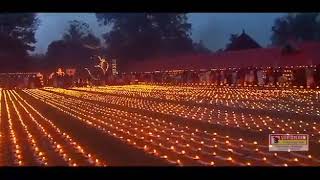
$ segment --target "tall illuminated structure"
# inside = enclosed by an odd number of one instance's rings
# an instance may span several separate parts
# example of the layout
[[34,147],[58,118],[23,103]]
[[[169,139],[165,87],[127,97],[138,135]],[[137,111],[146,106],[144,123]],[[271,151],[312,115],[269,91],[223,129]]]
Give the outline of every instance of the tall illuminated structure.
[[112,59],[112,73],[113,75],[117,75],[118,74],[117,70],[117,66],[116,59]]

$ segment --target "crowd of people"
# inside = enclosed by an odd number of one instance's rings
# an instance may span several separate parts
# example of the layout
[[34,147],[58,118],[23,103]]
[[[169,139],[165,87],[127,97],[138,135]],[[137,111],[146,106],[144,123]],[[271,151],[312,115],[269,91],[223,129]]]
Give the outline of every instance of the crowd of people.
[[270,67],[264,68],[249,67],[245,68],[238,68],[216,69],[196,71],[181,70],[160,72],[120,73],[116,75],[108,74],[97,79],[95,79],[87,75],[68,74],[63,72],[53,73],[49,76],[44,78],[43,74],[37,73],[17,73],[1,74],[0,79],[1,87],[6,88],[37,88],[47,86],[66,88],[77,86],[77,87],[103,85],[120,85],[140,83],[168,83],[172,84],[187,83],[205,83],[217,85],[242,86],[274,86],[289,87],[294,86],[301,87],[315,88],[320,86],[320,65],[315,66],[306,66],[275,68]]
[[270,67],[264,68],[252,68],[254,67],[242,68],[214,69],[210,70],[194,71],[181,70],[161,72],[122,73],[116,75],[110,74],[99,79],[99,80],[91,78],[88,76],[80,77],[82,76],[72,76],[66,75],[58,76],[50,81],[47,85],[57,87],[66,87],[75,86],[79,87],[83,86],[106,85],[121,85],[139,83],[143,82],[146,83],[170,83],[174,84],[185,83],[206,83],[218,85],[243,86],[251,85],[264,86],[266,85],[271,86],[288,86],[286,87],[294,86],[301,87],[299,86],[314,88],[320,86],[320,65],[316,66],[302,66],[296,67],[274,68]]
[[316,66],[304,66],[294,67],[274,68],[270,67],[264,68],[255,68],[251,67],[245,68],[239,68],[217,69],[197,71],[174,71],[162,72],[140,73],[135,73],[123,74],[118,77],[119,78],[118,82],[125,83],[125,84],[132,83],[142,82],[151,83],[171,83],[175,84],[180,83],[208,83],[218,85],[232,85],[241,86],[252,85],[263,86],[267,85],[274,86],[299,86],[314,88],[320,85],[320,65]]
[[40,73],[11,73],[5,74],[7,73],[2,73],[0,76],[0,86],[5,89],[25,88],[39,88],[44,86],[43,79],[43,75]]

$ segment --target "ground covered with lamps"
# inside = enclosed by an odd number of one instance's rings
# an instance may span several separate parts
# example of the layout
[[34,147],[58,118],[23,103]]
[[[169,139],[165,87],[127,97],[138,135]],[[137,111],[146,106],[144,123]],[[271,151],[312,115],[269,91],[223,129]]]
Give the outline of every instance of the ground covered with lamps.
[[[0,149],[0,166],[28,166],[32,165],[47,166],[164,166],[172,165],[179,166],[307,166],[314,166],[320,163],[320,132],[320,128],[317,118],[320,114],[319,90],[306,89],[241,87],[214,86],[208,85],[179,86],[169,85],[130,85],[124,86],[87,87],[66,89],[54,88],[16,90],[1,90]],[[290,134],[308,134],[310,138],[309,152],[269,152],[268,137],[270,133]]]

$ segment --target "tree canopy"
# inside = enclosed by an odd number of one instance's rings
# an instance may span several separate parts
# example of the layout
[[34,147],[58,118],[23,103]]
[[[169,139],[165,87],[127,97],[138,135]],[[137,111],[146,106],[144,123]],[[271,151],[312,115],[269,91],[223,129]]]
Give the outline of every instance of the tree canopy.
[[27,63],[23,62],[28,55],[28,51],[33,51],[35,47],[34,44],[36,43],[35,34],[36,29],[38,28],[39,22],[35,13],[1,13],[0,16],[0,58],[6,61],[0,61],[0,65],[1,69],[10,70],[16,70],[22,68]]
[[69,21],[69,25],[66,31],[60,40],[54,41],[49,44],[48,49],[46,54],[48,61],[48,65],[51,68],[56,68],[61,66],[68,67],[84,67],[89,65],[93,63],[91,57],[96,53],[98,48],[100,48],[100,39],[94,35],[90,29],[88,24],[82,21],[72,20],[74,21]]
[[194,50],[199,53],[206,54],[212,53],[213,52],[204,45],[202,40],[201,40],[197,43],[195,42],[193,46],[194,46]]
[[112,58],[120,59],[120,62],[124,63],[131,60],[134,61],[144,60],[155,57],[162,56],[168,56],[194,52],[194,45],[191,37],[191,25],[188,21],[186,14],[180,13],[97,13],[96,16],[100,24],[111,27],[110,31],[105,33],[103,37],[108,48],[108,52]]
[[320,41],[320,13],[297,13],[295,14],[289,14],[285,16],[276,19],[272,28],[272,33],[271,40],[273,45],[284,45],[290,40],[316,41]]

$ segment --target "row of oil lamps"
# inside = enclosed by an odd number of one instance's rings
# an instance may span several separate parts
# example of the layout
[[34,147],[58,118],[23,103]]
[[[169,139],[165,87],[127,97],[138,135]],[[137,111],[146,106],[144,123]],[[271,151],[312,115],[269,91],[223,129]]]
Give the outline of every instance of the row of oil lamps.
[[316,121],[310,123],[292,119],[272,118],[268,116],[258,115],[254,115],[250,114],[246,115],[227,110],[223,112],[218,109],[185,105],[181,104],[166,102],[156,102],[151,100],[131,98],[96,94],[91,93],[68,90],[58,89],[51,89],[50,91],[58,92],[66,94],[91,100],[99,101],[111,104],[114,104],[126,107],[129,107],[142,110],[146,110],[159,113],[181,117],[182,118],[198,120],[207,122],[211,124],[216,124],[235,127],[249,130],[262,132],[264,131],[272,133],[304,133],[308,132],[312,137],[320,135],[319,126]]
[[[316,94],[319,91],[311,90],[261,90],[237,88],[237,89],[225,87],[211,89],[209,88],[198,87],[193,88],[179,87],[168,87],[154,86],[150,87],[143,85],[138,86],[112,87],[74,88],[77,89],[90,91],[103,92],[118,95],[123,95],[131,97],[145,97],[169,100],[188,102],[204,103],[229,106],[234,107],[238,107],[254,109],[264,109],[289,112],[303,114],[309,114],[320,115],[320,109],[316,104],[318,101]],[[256,106],[251,106],[252,102],[258,103]]]
[[[287,162],[282,165],[287,165],[295,162],[298,163],[302,160],[305,159],[318,162],[311,155],[305,156],[298,153],[295,158],[283,157],[277,154],[267,153],[266,146],[260,145],[256,142],[250,143],[243,138],[237,139],[226,136],[227,140],[222,141],[216,133],[210,133],[196,129],[184,127],[171,123],[167,123],[151,117],[145,116],[139,116],[135,113],[122,112],[105,107],[94,103],[90,103],[76,98],[68,99],[64,98],[55,94],[37,90],[28,90],[27,93],[51,106],[60,110],[99,130],[122,140],[127,143],[132,145],[156,156],[164,158],[170,162],[183,165],[187,160],[183,161],[182,158],[190,159],[204,165],[215,165],[215,161],[208,161],[209,158],[219,161],[226,161],[232,164],[239,165],[252,165],[255,160],[263,164],[276,165],[273,161]],[[246,161],[251,158],[253,162],[241,162],[241,155],[240,151],[252,152],[256,156],[261,155],[261,158],[253,157],[245,157]],[[208,139],[196,134],[208,135]],[[207,154],[211,155],[207,158],[203,157]],[[212,152],[208,152],[204,149],[208,149]],[[250,145],[255,147],[247,148]],[[245,142],[243,144],[238,142]],[[182,157],[179,159],[176,157]]]
[[[2,133],[2,138],[9,138],[12,145],[12,150],[14,165],[37,165],[46,166],[55,165],[54,159],[50,159],[47,148],[44,148],[42,144],[44,138],[52,146],[53,152],[59,155],[67,165],[71,166],[86,165],[104,166],[107,164],[100,160],[93,154],[88,152],[68,135],[53,124],[50,120],[46,118],[37,110],[25,100],[20,95],[14,91],[3,91],[6,108],[6,112],[8,116],[9,132],[9,137]],[[72,157],[72,153],[71,151],[80,153],[87,161],[87,163],[77,162],[76,158]],[[32,152],[32,157],[27,157],[28,155],[25,151],[24,147],[29,147]],[[35,126],[38,132],[31,128],[31,124]],[[31,158],[36,160],[36,162],[30,162]],[[12,118],[15,114],[18,118]],[[38,116],[41,118],[34,118]]]

